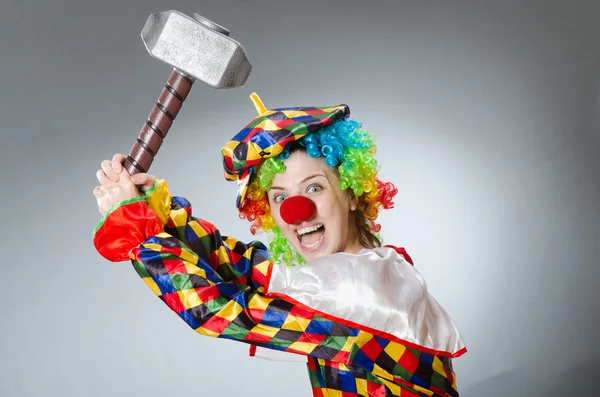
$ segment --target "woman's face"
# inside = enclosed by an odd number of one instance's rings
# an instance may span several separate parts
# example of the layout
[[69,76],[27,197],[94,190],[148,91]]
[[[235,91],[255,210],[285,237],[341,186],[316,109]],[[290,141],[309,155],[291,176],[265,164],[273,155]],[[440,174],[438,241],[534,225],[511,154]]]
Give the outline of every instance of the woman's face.
[[[327,166],[323,158],[312,158],[303,151],[294,151],[284,163],[286,168],[284,172],[275,176],[268,195],[272,216],[286,238],[305,260],[315,259],[322,256],[338,252],[358,252],[362,247],[359,242],[357,227],[352,223],[350,213],[357,208],[357,199],[346,192],[342,191],[339,185],[339,179],[331,167]],[[287,224],[280,215],[280,207],[286,199],[297,195],[305,196],[314,202],[316,209],[312,218],[297,224]]]

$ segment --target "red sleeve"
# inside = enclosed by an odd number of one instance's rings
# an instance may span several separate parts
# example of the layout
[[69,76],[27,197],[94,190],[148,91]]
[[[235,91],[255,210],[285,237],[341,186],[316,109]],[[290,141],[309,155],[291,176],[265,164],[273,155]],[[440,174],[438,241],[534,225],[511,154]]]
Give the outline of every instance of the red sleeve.
[[126,261],[130,259],[130,251],[142,243],[149,237],[160,233],[163,229],[162,223],[154,211],[150,209],[145,201],[134,201],[116,208],[111,213],[106,215],[95,232],[93,240],[94,245],[98,252],[105,258],[112,262]]

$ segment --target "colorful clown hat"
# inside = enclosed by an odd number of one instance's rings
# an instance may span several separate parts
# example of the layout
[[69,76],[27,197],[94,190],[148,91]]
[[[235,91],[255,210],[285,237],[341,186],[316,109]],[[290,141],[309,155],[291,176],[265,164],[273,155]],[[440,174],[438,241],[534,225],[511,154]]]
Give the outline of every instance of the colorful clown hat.
[[249,184],[252,180],[257,168],[264,159],[278,156],[289,143],[297,141],[306,135],[329,125],[338,120],[346,117],[351,113],[348,105],[342,105],[331,107],[307,107],[266,109],[262,102],[256,93],[252,93],[250,97],[259,115],[254,119],[228,142],[222,149],[224,173],[226,180],[238,180],[238,190],[236,204],[238,210],[242,207]]

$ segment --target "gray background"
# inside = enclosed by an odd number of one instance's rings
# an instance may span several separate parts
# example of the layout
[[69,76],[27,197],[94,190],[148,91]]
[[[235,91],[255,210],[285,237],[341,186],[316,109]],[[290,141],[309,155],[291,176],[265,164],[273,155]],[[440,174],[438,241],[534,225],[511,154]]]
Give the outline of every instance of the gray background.
[[219,153],[222,144],[256,115],[247,95],[256,89],[268,107],[350,104],[354,117],[378,137],[381,176],[400,187],[396,208],[381,217],[385,242],[406,247],[433,294],[455,319],[470,351],[454,363],[462,396],[493,396],[596,395],[600,358],[597,325],[600,318],[598,295],[600,244],[600,3],[596,1],[482,1],[478,2],[338,1],[115,1],[3,1],[0,10],[0,166],[2,178],[0,214],[3,221],[0,302],[0,396],[234,396],[309,396],[310,389],[304,365],[276,363],[248,357],[246,345],[196,335],[147,289],[128,263],[108,263],[92,247],[92,231],[100,218],[92,192],[99,163],[116,152],[128,152],[171,69],[148,56],[138,34],[149,14],[168,9],[199,13],[228,28],[245,47],[254,68],[245,87],[225,92],[195,85],[151,171],[169,182],[171,191],[192,200],[196,214],[215,222],[224,233],[249,241],[248,223],[238,219],[234,208],[235,186],[222,178]]

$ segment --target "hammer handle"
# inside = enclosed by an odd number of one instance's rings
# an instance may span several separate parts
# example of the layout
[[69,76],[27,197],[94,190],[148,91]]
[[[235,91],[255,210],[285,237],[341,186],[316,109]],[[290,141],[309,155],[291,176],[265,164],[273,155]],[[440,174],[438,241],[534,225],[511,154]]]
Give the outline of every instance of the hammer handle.
[[132,175],[138,173],[148,172],[150,166],[180,109],[190,90],[194,80],[174,69],[169,78],[150,113],[146,122],[139,133],[138,137],[124,163],[125,169]]

